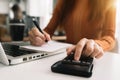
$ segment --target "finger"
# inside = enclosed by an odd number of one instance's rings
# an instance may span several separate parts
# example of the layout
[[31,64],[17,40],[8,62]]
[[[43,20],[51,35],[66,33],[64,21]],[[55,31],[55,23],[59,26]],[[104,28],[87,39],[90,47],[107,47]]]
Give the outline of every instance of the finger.
[[36,36],[37,36],[44,40],[46,40],[45,35],[44,37],[44,33],[43,35],[36,27],[33,27],[32,30],[31,30],[35,37]]
[[90,54],[92,55],[89,56],[93,57],[97,56],[100,52],[99,47],[97,44],[94,44],[94,52]]
[[29,39],[32,45],[33,45],[33,44],[35,41],[35,36],[31,33],[33,32],[29,31]]
[[85,50],[84,56],[85,55],[86,56],[90,56],[90,55],[94,50],[94,41],[93,40],[89,40],[86,45]]
[[35,37],[32,32],[33,31],[29,31],[29,37],[33,38],[34,40],[35,38]]
[[37,43],[36,38],[33,34],[32,31],[29,31],[29,38],[32,45],[34,45],[38,44],[39,40]]
[[66,49],[67,53],[68,56],[72,51],[76,50],[75,49],[75,46],[72,46]]
[[102,48],[100,46],[100,53],[94,57],[98,59],[103,56],[104,52]]
[[36,37],[35,42],[36,47],[37,46],[41,46],[41,45],[45,44],[45,41],[40,38],[41,37]]
[[37,46],[36,45],[36,40],[34,39],[33,41],[33,38],[29,37],[31,45]]
[[29,37],[29,38],[31,45],[34,45],[34,43],[35,39],[34,41],[32,37]]
[[44,35],[48,41],[51,40],[50,35],[48,33],[44,32]]
[[98,55],[94,57],[97,59],[98,59],[104,55],[102,54],[98,54]]
[[77,62],[80,58],[84,47],[85,47],[87,40],[85,37],[84,39],[80,40],[81,41],[77,44],[75,53],[74,58]]
[[44,44],[45,43],[41,38],[37,37],[34,39],[30,37],[31,38],[29,38],[32,45],[36,46],[40,46]]

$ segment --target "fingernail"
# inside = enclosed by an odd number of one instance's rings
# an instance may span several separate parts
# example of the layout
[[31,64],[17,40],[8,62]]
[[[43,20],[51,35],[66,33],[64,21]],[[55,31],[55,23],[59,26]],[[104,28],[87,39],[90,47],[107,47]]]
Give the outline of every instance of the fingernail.
[[75,57],[75,60],[78,61],[79,59],[79,57]]

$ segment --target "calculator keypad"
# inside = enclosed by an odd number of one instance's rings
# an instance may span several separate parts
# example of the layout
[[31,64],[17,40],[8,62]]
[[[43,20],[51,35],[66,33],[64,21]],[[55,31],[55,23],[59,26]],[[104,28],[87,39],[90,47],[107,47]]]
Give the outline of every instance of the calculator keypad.
[[64,59],[62,61],[63,64],[69,64],[74,65],[87,66],[91,65],[93,61],[93,58],[89,57],[81,56],[80,60],[79,61],[75,61],[74,58],[74,54],[71,54]]

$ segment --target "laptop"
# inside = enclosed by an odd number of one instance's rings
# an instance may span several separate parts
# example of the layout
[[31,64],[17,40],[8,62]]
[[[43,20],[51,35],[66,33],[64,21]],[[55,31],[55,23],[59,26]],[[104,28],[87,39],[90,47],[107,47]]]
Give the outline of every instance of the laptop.
[[66,48],[70,46],[71,46],[71,44],[63,43],[54,41],[50,41],[52,42],[49,42],[46,44],[42,46],[37,47],[35,46],[31,46],[30,44],[24,45],[22,44],[25,44],[21,42],[20,44],[19,42],[19,46],[17,43],[11,44],[13,43],[1,43],[0,41],[0,62],[6,65],[13,65],[22,63],[31,61],[46,57],[61,53],[65,52]]

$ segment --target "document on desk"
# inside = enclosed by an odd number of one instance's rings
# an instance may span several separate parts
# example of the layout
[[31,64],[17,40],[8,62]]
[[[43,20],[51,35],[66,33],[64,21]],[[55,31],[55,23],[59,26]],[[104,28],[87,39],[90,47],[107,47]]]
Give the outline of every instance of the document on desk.
[[43,45],[41,46],[34,46],[30,45],[24,46],[20,46],[21,49],[25,49],[30,50],[37,51],[40,52],[38,51],[49,52],[53,52],[58,51],[64,49],[65,49],[70,46],[72,46],[72,44],[69,44],[55,41],[51,40],[52,41],[49,41]]

